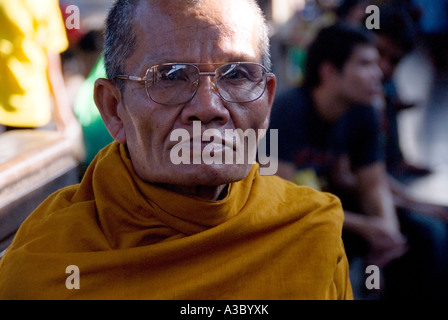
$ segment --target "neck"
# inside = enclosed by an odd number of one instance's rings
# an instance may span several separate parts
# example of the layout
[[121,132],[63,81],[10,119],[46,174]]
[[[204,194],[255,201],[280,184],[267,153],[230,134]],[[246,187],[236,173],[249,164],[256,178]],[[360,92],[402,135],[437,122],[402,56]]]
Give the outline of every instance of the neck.
[[169,185],[165,184],[161,186],[171,191],[185,195],[190,196],[194,196],[202,198],[206,200],[217,201],[223,199],[227,194],[228,189],[228,185],[210,186],[191,186]]
[[311,96],[315,107],[319,115],[325,120],[329,122],[335,122],[344,114],[348,111],[350,105],[342,99],[325,88],[321,87],[317,87],[311,91]]

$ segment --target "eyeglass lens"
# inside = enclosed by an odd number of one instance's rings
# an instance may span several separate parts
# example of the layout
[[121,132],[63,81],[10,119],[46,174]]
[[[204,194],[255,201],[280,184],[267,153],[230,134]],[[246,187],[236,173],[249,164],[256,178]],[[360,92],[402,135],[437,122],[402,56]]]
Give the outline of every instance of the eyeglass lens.
[[[162,64],[148,70],[146,85],[147,92],[150,98],[158,103],[170,105],[184,103],[192,99],[196,92],[198,86],[201,73],[195,65],[185,64]],[[266,77],[265,70],[262,66],[255,63],[231,63],[220,66],[215,72],[215,76],[213,80],[220,96],[226,101],[239,103],[248,102],[258,99],[264,92],[266,85]]]

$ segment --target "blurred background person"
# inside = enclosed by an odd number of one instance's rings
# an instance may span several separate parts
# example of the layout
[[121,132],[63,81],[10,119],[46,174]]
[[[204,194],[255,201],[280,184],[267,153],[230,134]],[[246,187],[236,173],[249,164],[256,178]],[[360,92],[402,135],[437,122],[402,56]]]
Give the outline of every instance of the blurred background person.
[[419,30],[429,50],[432,61],[434,65],[439,72],[448,73],[448,0],[409,0],[414,7],[418,8],[421,14],[418,21]]
[[405,160],[399,144],[399,136],[397,119],[397,115],[399,111],[413,106],[413,104],[404,104],[398,94],[393,77],[397,67],[404,57],[414,49],[418,40],[416,27],[409,14],[401,7],[394,5],[386,5],[380,7],[380,29],[373,29],[376,36],[377,47],[379,51],[380,55],[379,65],[383,73],[383,83],[385,94],[385,102],[383,108],[383,126],[385,133],[386,155],[386,160],[389,172],[397,177],[400,174],[423,174],[430,172],[427,170],[410,165]]
[[338,20],[343,21],[346,23],[356,25],[354,26],[359,26],[363,24],[366,18],[366,8],[374,2],[371,0],[340,0],[339,5],[335,7],[335,12],[338,18]]
[[108,144],[113,141],[101,117],[93,99],[93,94],[94,82],[99,78],[105,77],[104,57],[102,53],[104,42],[103,36],[104,32],[104,26],[108,7],[112,5],[113,0],[79,1],[81,0],[61,0],[60,5],[63,16],[65,20],[70,19],[73,4],[78,7],[80,12],[80,20],[79,29],[67,30],[69,44],[69,48],[62,55],[64,73],[69,91],[69,96],[72,103],[74,113],[81,127],[82,133],[82,142],[84,149],[83,157],[80,161],[80,172],[82,176],[86,168],[96,155],[98,151]]
[[3,125],[3,130],[26,128],[47,128],[56,129],[61,132],[67,132],[72,125],[76,125],[77,121],[72,111],[66,91],[62,70],[60,54],[68,48],[68,42],[58,0],[44,0],[40,1],[28,0],[18,0],[14,1],[0,0],[0,124]]
[[403,103],[398,93],[394,79],[394,75],[398,65],[404,58],[415,49],[418,39],[418,33],[415,23],[403,3],[390,5],[379,6],[381,12],[379,29],[373,29],[376,37],[376,44],[380,54],[379,65],[383,73],[384,103],[377,111],[381,120],[381,128],[384,146],[385,161],[391,187],[396,205],[403,208],[437,216],[448,222],[448,209],[438,205],[416,200],[408,191],[404,181],[431,173],[429,169],[408,162],[401,149],[398,124],[398,112],[412,107],[416,105]]

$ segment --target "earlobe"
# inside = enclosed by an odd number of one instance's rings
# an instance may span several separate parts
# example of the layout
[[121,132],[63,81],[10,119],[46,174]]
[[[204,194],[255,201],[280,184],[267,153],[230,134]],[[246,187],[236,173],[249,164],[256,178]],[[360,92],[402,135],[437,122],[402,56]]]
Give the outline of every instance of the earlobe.
[[120,108],[121,100],[121,93],[119,90],[110,80],[101,78],[96,80],[94,88],[94,99],[104,123],[112,137],[119,143],[126,143],[126,136],[123,122],[119,115],[118,109]]

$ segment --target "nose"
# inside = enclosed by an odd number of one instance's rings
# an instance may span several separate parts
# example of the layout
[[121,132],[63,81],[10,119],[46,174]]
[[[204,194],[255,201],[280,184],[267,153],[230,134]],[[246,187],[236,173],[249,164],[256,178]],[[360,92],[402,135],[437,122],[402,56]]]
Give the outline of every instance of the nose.
[[380,81],[382,80],[384,75],[382,69],[380,65],[381,62],[377,63],[375,63],[374,66],[372,73],[373,77],[375,81]]
[[226,123],[230,118],[230,114],[223,101],[218,94],[215,84],[211,81],[211,77],[207,75],[206,79],[201,77],[195,96],[189,101],[185,105],[182,110],[181,118],[184,124],[190,124],[194,121],[200,121],[205,124],[216,122],[221,125]]

